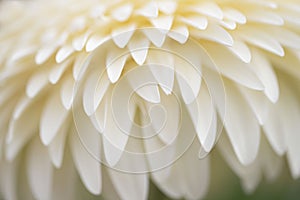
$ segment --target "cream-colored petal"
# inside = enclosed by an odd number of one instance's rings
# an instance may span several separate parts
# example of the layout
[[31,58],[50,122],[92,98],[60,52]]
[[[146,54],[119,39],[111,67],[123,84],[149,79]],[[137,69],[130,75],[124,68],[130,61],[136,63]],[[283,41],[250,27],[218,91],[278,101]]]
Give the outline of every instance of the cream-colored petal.
[[48,154],[47,150],[41,143],[38,139],[39,138],[35,138],[33,142],[31,144],[27,152],[27,171],[29,184],[33,194],[36,199],[41,199],[50,200],[52,197],[52,193],[53,169],[52,164]]

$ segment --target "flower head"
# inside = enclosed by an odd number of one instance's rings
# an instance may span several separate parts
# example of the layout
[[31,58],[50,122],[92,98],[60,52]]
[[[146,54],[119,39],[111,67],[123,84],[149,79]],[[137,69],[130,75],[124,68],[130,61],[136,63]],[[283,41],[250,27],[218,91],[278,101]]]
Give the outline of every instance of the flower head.
[[253,191],[264,173],[270,179],[274,179],[280,171],[282,156],[286,154],[292,176],[297,179],[300,175],[299,121],[300,117],[299,90],[300,6],[297,1],[222,0],[206,1],[188,0],[139,1],[111,0],[54,0],[49,2],[37,1],[0,2],[0,103],[1,181],[6,181],[1,186],[5,199],[17,199],[19,194],[32,196],[37,199],[69,199],[80,198],[86,193],[76,190],[81,180],[88,192],[97,195],[101,194],[108,199],[147,199],[150,178],[168,197],[194,199],[204,197],[209,185],[210,158],[208,154],[215,146],[240,178],[246,191]]

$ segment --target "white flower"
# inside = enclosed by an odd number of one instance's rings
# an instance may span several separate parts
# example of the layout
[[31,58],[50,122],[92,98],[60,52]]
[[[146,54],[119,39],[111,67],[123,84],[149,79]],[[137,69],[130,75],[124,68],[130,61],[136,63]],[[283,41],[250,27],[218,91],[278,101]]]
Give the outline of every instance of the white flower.
[[241,179],[243,187],[249,192],[253,191],[263,175],[272,180],[278,176],[286,155],[292,176],[297,179],[300,175],[300,105],[299,101],[300,79],[300,3],[295,0],[243,0],[239,1],[229,0],[200,1],[196,0],[130,1],[120,0],[67,0],[37,1],[5,1],[0,3],[0,157],[0,183],[1,193],[5,199],[83,199],[100,194],[106,199],[147,199],[150,179],[170,198],[198,199],[205,196],[209,185],[210,162],[208,153],[215,147],[223,156],[229,165]]

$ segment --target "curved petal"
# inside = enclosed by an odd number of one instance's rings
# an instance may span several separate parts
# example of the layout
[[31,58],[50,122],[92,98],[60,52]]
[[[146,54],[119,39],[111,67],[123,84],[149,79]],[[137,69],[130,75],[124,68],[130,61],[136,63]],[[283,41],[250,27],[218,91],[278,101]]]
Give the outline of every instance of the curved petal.
[[47,102],[46,102],[45,106],[41,115],[40,126],[40,134],[43,144],[48,145],[50,144],[53,139],[59,131],[60,127],[62,126],[70,112],[66,110],[62,104],[59,91],[54,91],[50,96]]
[[[128,200],[146,200],[148,196],[148,190],[149,184],[148,175],[146,174],[134,174],[126,172],[121,172],[108,168],[107,169],[108,173],[115,189],[121,199]],[[130,160],[126,159],[127,165],[129,165],[133,166],[138,163],[134,163],[134,160]]]
[[[69,135],[71,152],[73,157],[74,163],[83,183],[86,186],[87,190],[93,194],[97,195],[101,193],[102,184],[101,177],[101,166],[100,161],[93,157],[90,152],[89,153],[86,147],[81,138],[79,138],[77,131],[83,131],[81,130],[76,130],[75,127],[71,127],[71,134]],[[94,136],[88,131],[85,133],[90,134],[85,136],[85,140],[84,142],[90,141],[91,142],[87,145],[93,145],[93,148],[95,148],[99,149],[99,155],[100,153],[100,149],[99,147],[100,143],[100,139]]]
[[192,103],[187,105],[188,110],[190,114],[192,120],[200,142],[203,147],[204,147],[205,151],[209,152],[213,147],[215,143],[217,129],[216,124],[217,123],[216,116],[216,112],[212,97],[209,92],[208,89],[205,84],[202,84],[199,94],[195,101]]
[[52,197],[52,185],[53,169],[52,164],[47,151],[46,147],[42,146],[41,142],[36,138],[35,137],[34,141],[30,145],[27,154],[27,171],[29,184],[33,194],[36,199],[41,199],[50,200]]
[[[204,46],[207,51],[208,51],[209,55],[216,66],[217,69],[213,66],[213,70],[216,70],[222,74],[223,75],[239,83],[240,84],[252,89],[257,90],[263,90],[264,88],[261,82],[255,73],[252,69],[250,65],[243,62],[239,59],[234,56],[231,52],[224,47],[220,45],[212,44],[205,44]],[[212,65],[208,66],[209,67]]]
[[[242,164],[247,165],[254,161],[257,155],[259,147],[260,137],[260,128],[256,119],[252,111],[241,95],[240,93],[234,85],[228,81],[225,82],[226,90],[226,114],[224,123],[227,133],[232,144],[235,152],[238,158]],[[241,112],[243,113],[241,116]]]

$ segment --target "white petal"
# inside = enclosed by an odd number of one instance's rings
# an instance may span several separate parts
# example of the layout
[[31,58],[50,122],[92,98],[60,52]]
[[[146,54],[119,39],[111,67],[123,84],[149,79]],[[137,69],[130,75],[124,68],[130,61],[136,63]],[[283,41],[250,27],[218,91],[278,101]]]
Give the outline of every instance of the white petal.
[[118,80],[121,75],[123,69],[127,60],[128,56],[128,54],[123,54],[125,53],[121,50],[119,49],[109,50],[106,60],[106,64],[107,72],[109,78],[112,83],[114,83]]
[[48,151],[49,153],[49,155],[53,164],[56,168],[60,168],[62,164],[64,152],[65,142],[67,134],[67,133],[69,130],[69,125],[70,121],[68,120],[67,119],[60,129],[49,145]]
[[18,104],[15,105],[15,109],[14,110],[13,115],[12,115],[14,120],[19,119],[21,116],[26,110],[33,102],[34,101],[26,96],[23,96],[23,97],[19,99]]
[[154,130],[154,133],[157,134],[160,139],[167,145],[172,144],[177,137],[180,127],[181,117],[181,113],[180,104],[178,103],[178,99],[173,95],[165,96],[167,95],[163,94],[161,96],[161,100],[160,105],[164,107],[163,108],[153,106],[148,107],[148,111],[151,119],[151,124]]
[[[132,123],[130,119],[122,120],[115,119],[113,115],[115,115],[114,111],[116,110],[108,109],[106,123],[105,128],[103,134],[103,144],[104,152],[106,159],[107,162],[109,166],[115,166],[120,159],[122,155],[128,140],[129,130],[131,129]],[[127,108],[122,108],[126,110],[123,115],[127,116]],[[120,115],[122,111],[114,106],[114,109],[120,111]],[[122,98],[115,101],[117,101],[122,102]],[[125,104],[124,103],[120,103],[120,106]],[[127,121],[127,123],[124,127],[123,123],[124,125]],[[119,117],[122,117],[121,114]]]
[[[156,173],[151,175],[153,175],[157,181],[162,181],[166,179],[170,174],[170,168],[165,168],[163,167],[167,166],[177,159],[176,150],[176,144],[173,138],[178,135],[176,130],[176,133],[171,133],[165,132],[166,136],[154,135],[158,132],[154,128],[145,117],[140,118],[142,126],[144,126],[141,131],[142,133],[142,137],[147,139],[143,139],[143,145],[145,149],[145,152],[147,152],[146,157],[148,165],[148,171],[154,172]],[[142,111],[140,115],[145,116],[144,112],[148,112],[147,108],[139,107]],[[171,118],[176,121],[177,116]],[[163,142],[161,138],[165,138],[165,143]],[[155,119],[153,113],[151,119]],[[159,123],[164,123],[163,121]],[[173,113],[174,111],[169,112]],[[171,138],[171,140],[168,139]],[[156,123],[158,122],[153,122]]]
[[17,159],[13,161],[15,162],[6,162],[2,160],[0,167],[1,169],[1,174],[0,172],[1,178],[0,186],[1,188],[2,198],[13,200],[17,200],[17,188],[19,180],[19,177],[17,176],[19,171],[17,171],[18,169],[18,163],[21,160]]
[[245,24],[247,20],[244,14],[243,14],[239,11],[232,8],[225,8],[224,10],[223,8],[224,18],[228,18],[227,19],[235,21],[240,24]]
[[[291,138],[293,137],[289,136],[291,143],[294,143],[289,149],[288,153],[287,151],[287,156],[289,163],[290,168],[293,178],[297,179],[298,178],[300,177],[300,160],[298,156],[299,150],[299,148],[295,143],[295,137]],[[297,136],[297,141],[299,138],[299,136]],[[292,141],[293,139],[294,141]]]
[[109,173],[107,172],[107,168],[108,167],[104,166],[102,168],[102,182],[106,184],[103,184],[102,192],[101,194],[104,198],[105,199],[117,200],[121,200],[118,194],[115,189],[110,177]]
[[177,26],[173,28],[172,29],[168,34],[168,36],[182,44],[183,44],[188,40],[189,36],[189,31],[187,27],[185,26]]
[[70,61],[65,61],[67,62],[64,62],[60,64],[58,64],[51,69],[49,76],[49,80],[52,84],[56,84],[60,79],[65,71],[70,67]]
[[[109,174],[116,191],[120,197],[121,199],[128,200],[146,200],[148,196],[148,190],[149,184],[148,175],[146,174],[133,174],[122,172],[121,172],[107,168],[107,170]],[[132,165],[137,164],[127,159],[128,165]]]
[[160,101],[160,96],[158,88],[156,79],[153,76],[151,70],[150,72],[150,67],[146,66],[141,66],[143,67],[138,68],[127,73],[124,79],[125,80],[127,80],[131,87],[131,88],[127,86],[127,85],[123,87],[125,88],[126,86],[126,90],[124,89],[124,92],[126,92],[124,97],[126,98],[130,97],[130,93],[134,91],[138,94],[144,99],[149,102],[155,103],[159,103]]
[[85,46],[87,42],[88,38],[89,37],[91,33],[89,32],[88,32],[84,33],[84,34],[77,37],[72,40],[72,47],[77,51],[81,51]]
[[52,56],[50,55],[53,55],[57,48],[56,44],[55,46],[48,46],[44,48],[39,49],[35,57],[35,60],[36,64],[40,65],[44,63],[46,61]]
[[243,62],[232,54],[224,47],[220,45],[211,45],[206,44],[205,47],[216,66],[218,71],[222,73],[225,76],[243,85],[252,89],[259,90],[263,90],[264,88],[261,82],[251,68],[252,66]]
[[256,173],[254,172],[244,175],[244,177],[242,179],[241,183],[242,187],[246,194],[250,194],[254,193],[254,192],[256,188],[259,184],[261,180],[261,178],[260,174],[257,169]]
[[124,48],[127,44],[131,38],[135,31],[135,25],[130,24],[130,25],[113,29],[112,34],[112,38],[115,44],[120,48]]
[[194,125],[196,131],[200,142],[206,152],[209,152],[212,148],[215,142],[216,134],[216,112],[214,108],[214,104],[211,96],[205,84],[202,84],[200,91],[197,97],[193,103],[187,105],[187,107]]
[[83,92],[83,103],[85,112],[89,115],[93,114],[100,103],[109,87],[110,83],[108,79],[107,74],[106,72],[101,73],[97,72],[92,72],[88,78],[86,82],[84,91]]
[[268,115],[268,116],[265,121],[263,127],[264,132],[270,144],[274,150],[278,155],[283,155],[287,148],[286,149],[287,144],[286,143],[284,134],[282,134],[283,132],[283,123],[285,123],[281,121],[281,117],[280,117],[282,114],[278,108],[277,104],[276,106],[273,105],[270,109]]
[[[200,146],[192,144],[192,146],[189,150],[194,152],[187,152],[187,154],[182,164],[185,172],[184,174],[185,176],[186,188],[186,192],[185,197],[188,199],[199,199],[204,198],[207,192],[208,192],[210,179],[210,165],[209,158],[199,159],[195,160],[197,150]],[[185,164],[188,163],[193,163],[189,165]]]
[[26,88],[26,93],[28,97],[32,98],[36,96],[39,92],[47,86],[49,82],[48,79],[48,70],[37,70],[37,72],[30,77],[27,83]]
[[[299,157],[300,147],[298,143],[300,136],[299,132],[300,126],[299,122],[300,116],[300,106],[296,96],[295,95],[295,91],[299,92],[299,81],[292,82],[292,78],[288,76],[284,77],[284,75],[280,87],[281,91],[281,95],[277,106],[279,107],[280,111],[280,119],[282,126],[282,132],[280,133],[284,135],[284,140],[282,140],[286,143],[287,153],[287,158],[291,172],[292,176],[296,178],[300,177],[300,161]],[[293,88],[293,84],[295,84],[297,88]]]
[[209,24],[206,29],[201,31],[199,30],[191,30],[191,34],[197,38],[200,39],[204,39],[218,43],[228,46],[232,46],[234,42],[232,36],[224,29],[220,26],[219,25]]
[[219,116],[221,116],[221,122],[222,126],[224,122],[223,123],[224,118],[222,116],[225,116],[226,108],[225,110],[226,103],[225,96],[226,98],[226,93],[223,81],[223,77],[217,72],[215,72],[206,67],[204,67],[203,70],[203,77],[205,77],[204,81],[209,91],[209,93],[213,101],[213,102],[217,109]]
[[237,28],[237,26],[236,22],[228,20],[223,20],[218,23],[226,29],[233,30]]
[[147,63],[153,75],[162,89],[166,94],[171,94],[173,88],[174,80],[174,59],[172,54],[168,52],[156,50],[150,50],[148,54]]
[[16,92],[22,90],[20,89],[24,87],[24,83],[23,80],[14,80],[6,83],[9,83],[10,87],[0,86],[0,105],[2,105],[8,101]]
[[28,181],[33,194],[36,199],[41,199],[50,200],[52,195],[52,181],[53,169],[47,150],[40,142],[37,137],[29,147],[27,154],[27,167]]
[[65,109],[70,110],[71,107],[73,102],[73,98],[74,94],[73,95],[75,88],[75,82],[72,76],[70,74],[70,76],[66,78],[60,90],[60,95],[62,103]]
[[[8,125],[11,119],[11,112],[12,114],[15,106],[16,101],[12,101],[7,104],[6,105],[5,107],[1,109],[0,120],[0,127],[2,127],[4,133],[7,133],[9,128],[7,125]],[[6,134],[7,135],[2,135],[0,138],[0,144],[4,146],[3,147],[6,145],[4,144],[8,142],[13,138],[9,138],[13,136],[12,135]],[[0,149],[0,159],[4,159],[3,158],[5,154],[3,154],[5,148],[1,148],[3,149]]]
[[144,36],[140,34],[136,33],[131,40],[128,45],[128,48],[134,60],[138,65],[142,65],[145,61],[147,56],[148,50],[150,43],[150,41]]
[[261,23],[273,25],[279,25],[279,26],[284,24],[284,21],[282,17],[276,13],[265,10],[249,9],[250,11],[245,13],[245,14],[247,17],[247,21],[249,21]]
[[154,25],[154,27],[159,29],[164,33],[168,32],[170,30],[173,23],[173,16],[164,16],[162,17],[154,18],[150,20],[153,25]]
[[257,119],[261,126],[262,125],[263,125],[266,120],[268,116],[270,105],[271,103],[262,92],[253,90],[243,87],[239,87],[239,88],[245,99],[251,108]]
[[198,16],[189,16],[187,17],[183,17],[182,16],[181,21],[186,24],[194,27],[201,30],[205,30],[206,29],[208,25],[208,21],[206,17]]
[[[77,189],[78,186],[80,181],[77,174],[76,175],[76,170],[74,165],[70,154],[69,151],[67,151],[63,164],[60,168],[54,171],[53,180],[52,199],[76,199],[81,197],[82,196],[77,194],[83,192]],[[80,187],[82,187],[81,184]]]
[[[101,194],[102,183],[101,178],[101,165],[99,161],[90,154],[93,152],[89,152],[87,148],[91,147],[98,150],[97,154],[100,154],[100,148],[99,146],[101,141],[97,133],[91,132],[92,128],[83,129],[84,122],[80,122],[80,128],[71,127],[70,141],[70,145],[71,151],[73,157],[74,163],[83,183],[89,192],[95,195]],[[82,131],[86,130],[84,138],[78,138],[83,135]],[[94,146],[88,146],[92,144]],[[97,156],[99,155],[94,155]]]
[[258,185],[261,178],[260,164],[259,160],[257,160],[251,164],[247,165],[243,165],[234,154],[234,150],[232,147],[228,138],[224,133],[222,139],[221,137],[218,144],[219,150],[222,154],[225,160],[231,169],[239,176],[242,181],[242,185],[245,192],[250,193],[254,191],[254,190],[257,186]]
[[75,81],[79,80],[82,75],[85,71],[87,67],[88,66],[90,65],[92,58],[89,54],[82,53],[77,56],[76,57],[74,61],[73,70],[73,77]]
[[[280,12],[280,14],[284,19],[285,23],[288,24],[299,26],[300,24],[300,18],[298,12],[299,14],[299,11],[290,9],[280,9],[279,14]],[[293,9],[294,8],[297,6],[293,5]]]
[[103,3],[103,5],[101,4],[97,4],[95,5],[94,5],[92,9],[91,9],[89,14],[92,18],[97,19],[101,18],[105,12],[107,8]]
[[230,47],[226,47],[230,50],[236,55],[244,62],[246,63],[250,63],[252,56],[250,50],[247,45],[243,42],[241,41],[235,40],[233,44],[234,45]]
[[[182,194],[181,188],[186,188],[182,185],[185,183],[181,183],[184,181],[176,181],[178,180],[182,180],[183,178],[180,172],[180,171],[177,173],[173,173],[170,175],[169,176],[170,172],[174,171],[172,167],[170,166],[157,171],[152,173],[152,179],[155,184],[164,194],[167,194],[167,196],[173,199],[181,199],[183,195]],[[165,179],[162,181],[159,180],[159,177],[163,176],[164,178],[166,175],[164,174],[168,174],[167,178],[168,177],[170,177],[170,178],[166,179]],[[172,178],[175,180],[170,180],[172,176]]]
[[85,16],[76,16],[78,17],[74,17],[70,23],[68,27],[68,30],[73,33],[76,32],[82,31],[86,26],[87,25],[87,21]]
[[156,2],[158,3],[159,10],[162,12],[166,14],[171,14],[175,12],[177,8],[177,2],[173,1],[160,1]]
[[[106,123],[103,135],[103,145],[105,157],[107,162],[109,166],[115,166],[120,159],[125,149],[126,143],[127,145],[128,138],[132,131],[133,124],[132,120],[136,109],[136,102],[131,106],[130,101],[134,91],[138,88],[132,88],[127,80],[132,80],[135,76],[134,72],[139,72],[139,70],[144,70],[140,67],[130,73],[123,78],[117,83],[113,89],[112,94],[108,94],[109,99],[108,99],[111,105],[111,109],[107,109]],[[140,85],[134,84],[135,87],[140,87]],[[144,78],[148,78],[148,76],[144,76]]]
[[7,65],[12,64],[23,58],[32,54],[36,51],[36,47],[32,46],[27,46],[29,47],[24,47],[16,50],[12,52],[12,53],[9,57],[7,61]]
[[300,77],[300,72],[297,67],[293,67],[296,66],[297,66],[299,62],[299,58],[300,58],[295,51],[291,51],[287,49],[286,48],[285,56],[283,57],[279,57],[275,55],[271,55],[270,58],[271,61],[272,59],[272,63],[276,63],[276,67],[280,68],[279,69],[284,71],[291,75],[291,76]]
[[56,37],[59,37],[58,32],[58,30],[57,29],[53,27],[53,28],[48,29],[45,31],[44,32],[42,36],[41,35],[41,39],[42,43],[46,44],[50,42],[48,41],[52,41],[55,40]]
[[160,101],[160,95],[159,90],[157,85],[146,85],[141,87],[134,91],[145,100],[149,102],[155,103],[159,103]]
[[108,90],[109,90],[110,83],[108,78],[107,73],[104,73],[100,80],[99,81],[95,90],[95,97],[94,108],[97,108],[100,104],[103,98],[107,91]]
[[253,49],[252,52],[253,58],[252,56],[251,66],[258,77],[264,86],[264,92],[267,97],[274,103],[278,100],[279,96],[279,88],[277,78],[272,66],[269,60],[266,59],[262,52]]
[[[227,96],[226,104],[227,108],[226,111],[226,115],[224,125],[227,131],[228,135],[233,147],[236,154],[240,162],[245,165],[249,164],[255,160],[258,151],[260,138],[260,128],[256,119],[254,115],[247,104],[245,103],[245,99],[242,98],[239,92],[232,83],[226,82],[226,98]],[[241,116],[241,112],[243,113]]]
[[158,7],[156,2],[152,2],[152,1],[148,3],[137,10],[135,12],[136,14],[150,18],[153,18],[158,16]]
[[148,28],[142,30],[143,32],[152,43],[157,47],[162,47],[162,46],[164,42],[166,37],[164,33],[156,29]]
[[95,113],[90,116],[91,118],[91,120],[94,126],[99,132],[103,133],[105,128],[107,116],[107,110],[109,106],[109,102],[106,100],[109,98],[104,97],[99,104],[96,109]]
[[277,41],[283,45],[291,48],[298,49],[300,48],[300,36],[297,34],[284,28],[280,28],[270,27],[271,28],[266,28],[266,31],[272,34],[272,35]]
[[133,10],[133,5],[131,4],[125,4],[127,5],[123,5],[119,7],[114,10],[113,11],[111,14],[115,20],[116,19],[118,21],[123,22],[127,20],[130,16]]
[[264,136],[264,139],[262,139],[262,143],[261,147],[263,147],[261,151],[260,151],[262,166],[262,170],[266,176],[267,181],[275,181],[281,173],[284,165],[283,166],[284,162],[283,157],[277,155],[273,150],[268,142]]
[[[208,189],[209,183],[209,160],[207,159],[199,160],[201,159],[194,159],[197,158],[197,149],[199,148],[199,144],[195,145],[195,141],[183,156],[173,164],[169,167],[165,168],[158,172],[153,172],[158,174],[164,171],[170,171],[166,168],[171,168],[171,173],[169,177],[161,182],[157,179],[154,179],[158,187],[165,193],[169,196],[175,199],[179,199],[183,198],[188,199],[199,199],[204,197]],[[187,166],[186,163],[191,163]],[[157,177],[156,175],[153,177]]]
[[193,43],[194,42],[189,41],[184,47],[181,45],[175,46],[176,52],[181,57],[177,56],[174,57],[175,61],[174,62],[175,66],[176,78],[179,85],[184,102],[188,104],[192,102],[198,95],[199,90],[200,90],[202,78],[202,66],[201,59],[199,55],[194,53],[194,52],[198,52],[202,50],[200,47]]
[[252,3],[252,5],[261,6],[261,7],[274,9],[278,8],[279,5],[277,5],[279,4],[273,1],[263,1],[257,0],[253,0],[251,1],[246,2],[251,5]]
[[95,34],[91,36],[88,40],[85,48],[87,52],[91,52],[101,45],[102,44],[109,40],[110,38],[108,36],[106,37],[99,35]]
[[[38,125],[40,118],[40,114],[42,110],[42,106],[41,102],[36,102],[32,101],[34,102],[24,110],[21,115],[19,115],[17,119],[14,119],[10,121],[8,134],[7,137],[6,158],[9,160],[13,160],[20,150],[29,140],[35,134],[38,129]],[[19,131],[22,130],[22,132]]]
[[53,139],[59,131],[59,130],[65,121],[69,113],[64,107],[61,102],[60,98],[60,94],[58,92],[54,92],[50,97],[46,103],[43,111],[41,115],[40,128],[40,136],[42,141],[44,145],[49,145]]
[[65,46],[59,49],[57,53],[55,58],[57,63],[61,63],[69,57],[74,51],[73,47],[71,45],[69,46]]
[[244,28],[238,32],[239,36],[247,42],[251,44],[259,47],[266,50],[279,56],[284,56],[284,50],[278,41],[273,38],[272,36],[254,28],[249,28]]
[[207,16],[213,17],[217,19],[222,19],[223,17],[223,13],[222,11],[216,3],[212,2],[203,2],[191,8],[195,11]]

